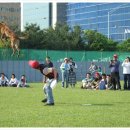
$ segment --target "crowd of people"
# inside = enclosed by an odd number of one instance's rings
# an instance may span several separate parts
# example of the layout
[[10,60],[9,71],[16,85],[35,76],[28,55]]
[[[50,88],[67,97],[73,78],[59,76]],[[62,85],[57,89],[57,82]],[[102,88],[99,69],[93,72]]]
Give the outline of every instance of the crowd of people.
[[28,87],[27,82],[25,75],[22,75],[19,81],[15,76],[15,74],[12,74],[10,80],[6,77],[4,73],[1,73],[0,82],[0,87],[9,87],[7,86],[12,87]]
[[[109,66],[111,74],[106,74],[102,72],[102,68],[99,66],[98,66],[92,62],[89,68],[85,78],[82,80],[82,84],[81,88],[83,89],[100,90],[112,90],[110,89],[117,90],[121,90],[120,80],[120,76],[119,71],[120,62],[117,55],[114,55],[112,60],[110,61]],[[36,64],[36,66],[32,68],[39,70],[39,72],[43,75],[44,79],[43,80],[44,84],[43,88],[43,92],[45,96],[45,98],[41,101],[46,104],[43,105],[51,106],[55,104],[54,102],[53,91],[53,90],[57,84],[58,79],[59,75],[57,71],[53,66],[53,64],[51,61],[50,57],[46,57],[45,63],[44,64],[40,64],[36,61],[34,61],[32,62]],[[73,58],[64,58],[64,60],[61,64],[60,67],[62,78],[62,88],[67,88],[70,86],[69,85],[74,88],[76,84],[76,73],[77,65],[73,60]],[[25,75],[22,75],[19,81],[15,76],[13,73],[9,81],[7,77],[6,77],[4,73],[1,73],[0,82],[0,86],[3,86],[8,87],[6,86],[15,87],[27,87],[27,81]],[[124,90],[130,90],[130,57],[128,57],[123,61],[122,65],[123,69],[124,81]]]
[[[119,71],[120,61],[118,60],[118,56],[115,54],[114,54],[112,59],[109,64],[110,72],[112,73],[108,74],[102,73],[101,67],[100,67],[96,65],[92,62],[88,72],[86,75],[86,77],[82,80],[82,84],[81,88],[84,89],[103,90],[121,90],[120,77]],[[130,57],[128,57],[123,61],[122,65],[123,69],[124,81],[124,90],[130,90]]]
[[[105,89],[110,90],[121,90],[120,77],[119,71],[120,61],[118,60],[118,56],[115,54],[114,54],[112,59],[109,64],[110,74],[107,74],[103,73],[102,69],[99,65],[98,67],[93,61],[91,64],[87,72],[85,77],[82,81],[81,89],[82,87],[82,89],[105,90]],[[76,83],[76,73],[77,65],[73,60],[73,58],[69,57],[71,58],[64,58],[64,60],[61,64],[60,66],[62,81],[62,85],[60,85],[64,88],[68,88],[69,86],[74,87],[75,87]],[[6,77],[4,73],[1,73],[0,82],[0,86],[21,87],[26,87],[28,86],[25,74],[21,76],[20,80],[18,80],[13,73],[10,79],[10,80]],[[122,65],[123,69],[124,81],[124,90],[130,90],[130,57],[128,57],[123,61]],[[54,66],[49,56],[47,56],[45,60],[45,64],[44,64],[47,68],[51,68],[54,67]],[[46,83],[47,78],[48,77],[44,76],[44,81],[42,82]]]

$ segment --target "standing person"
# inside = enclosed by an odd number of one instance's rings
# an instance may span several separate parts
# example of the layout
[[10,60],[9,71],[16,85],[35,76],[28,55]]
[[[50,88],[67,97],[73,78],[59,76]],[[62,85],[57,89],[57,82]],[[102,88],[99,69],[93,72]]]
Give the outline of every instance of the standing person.
[[94,62],[92,62],[89,68],[89,73],[90,71],[91,75],[94,75],[95,73],[95,71],[96,73],[98,68],[97,65],[94,64]]
[[45,65],[49,68],[53,67],[53,63],[51,61],[50,57],[48,56],[47,55]]
[[75,70],[77,69],[77,65],[76,64],[71,57],[69,60],[70,70],[69,70],[68,83],[72,86],[70,87],[75,87],[76,81],[76,74]]
[[0,82],[0,86],[6,86],[6,88],[9,84],[9,81],[3,72],[2,74],[1,72]]
[[62,75],[62,86],[64,89],[64,82],[66,82],[66,89],[68,86],[68,76],[70,68],[70,66],[68,62],[68,58],[64,58],[64,62],[62,63],[60,67]]
[[111,74],[112,82],[114,90],[116,90],[116,86],[117,84],[117,89],[121,90],[120,79],[119,72],[120,60],[119,62],[118,57],[115,53],[113,56],[113,60],[111,60],[109,67],[111,71]]
[[123,61],[122,65],[123,69],[124,81],[124,90],[130,90],[130,57],[128,57]]
[[[45,66],[49,68],[53,67],[53,63],[51,61],[49,56],[47,56],[45,60]],[[45,84],[46,82],[47,77],[46,76],[42,77],[44,78],[43,81]]]

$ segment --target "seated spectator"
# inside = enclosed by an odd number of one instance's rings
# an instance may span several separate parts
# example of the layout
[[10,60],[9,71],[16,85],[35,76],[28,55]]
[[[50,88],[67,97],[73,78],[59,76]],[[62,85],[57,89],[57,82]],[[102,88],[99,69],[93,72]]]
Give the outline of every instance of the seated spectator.
[[27,82],[25,75],[22,75],[21,79],[20,79],[18,84],[17,87],[28,87]]
[[100,82],[99,81],[99,86],[95,89],[104,90],[106,89],[107,82],[106,78],[106,74],[102,74],[102,78]]
[[106,81],[107,79],[106,89],[110,89],[109,90],[113,89],[113,87],[111,77],[110,75],[107,75]]
[[9,86],[16,87],[17,87],[18,83],[18,81],[16,77],[15,78],[15,74],[12,74],[11,78],[9,82]]
[[0,82],[0,86],[6,86],[6,88],[9,84],[9,81],[3,72],[2,74],[1,72]]
[[82,84],[81,88],[84,89],[91,89],[91,84],[93,80],[93,78],[91,78],[91,74],[89,73],[87,73],[86,76],[86,78],[82,80]]
[[94,80],[92,82],[92,89],[97,89],[95,88],[99,87],[99,82],[100,82],[102,78],[98,72],[96,72],[94,78]]

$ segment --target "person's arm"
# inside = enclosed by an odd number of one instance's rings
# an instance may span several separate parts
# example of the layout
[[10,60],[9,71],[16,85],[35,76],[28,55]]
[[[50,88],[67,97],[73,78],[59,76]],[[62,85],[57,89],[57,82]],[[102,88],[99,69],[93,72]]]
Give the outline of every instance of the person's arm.
[[87,83],[86,78],[82,80],[82,83],[86,83],[86,81]]
[[110,61],[109,68],[110,68],[114,66],[115,66],[114,62],[112,61]]
[[122,66],[123,68],[125,65],[125,61],[123,61]]
[[90,65],[89,70],[93,69],[92,68],[92,65]]
[[13,84],[17,84],[18,82],[18,81],[15,77]]
[[122,67],[130,67],[130,62],[126,63],[125,60],[122,64]]
[[53,67],[53,63],[51,61],[51,67]]
[[12,83],[12,77],[9,82],[10,86]]
[[20,86],[22,82],[21,83],[21,78],[17,85],[18,88]]
[[75,69],[77,69],[77,64],[75,62]]
[[9,83],[9,81],[7,77],[5,77],[7,83]]
[[64,63],[62,63],[60,67],[61,70],[65,69],[64,68]]
[[70,70],[70,64],[68,64],[67,70]]
[[97,65],[94,65],[93,70],[93,71],[97,70]]

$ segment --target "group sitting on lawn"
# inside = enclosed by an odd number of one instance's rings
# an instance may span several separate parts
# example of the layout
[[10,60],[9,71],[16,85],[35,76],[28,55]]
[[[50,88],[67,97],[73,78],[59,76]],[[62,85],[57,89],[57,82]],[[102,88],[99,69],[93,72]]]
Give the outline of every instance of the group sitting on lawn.
[[25,75],[22,75],[20,79],[21,80],[16,80],[18,79],[14,76],[16,75],[14,74],[11,75],[11,79],[9,81],[8,79],[3,72],[2,74],[1,72],[0,82],[0,86],[5,87],[9,86],[12,87],[27,87],[28,86],[27,83]]
[[93,78],[91,75],[91,73],[87,73],[86,76],[87,77],[82,80],[82,84],[81,88],[84,89],[89,89],[98,90],[102,90],[109,89],[107,90],[113,89],[111,80],[111,76],[109,75],[103,74],[99,74],[100,73],[96,72]]

